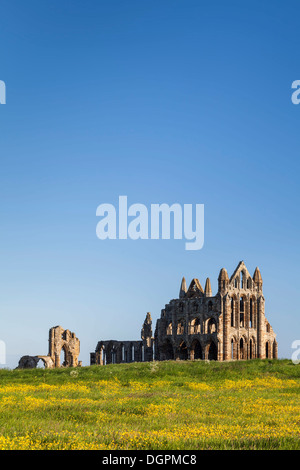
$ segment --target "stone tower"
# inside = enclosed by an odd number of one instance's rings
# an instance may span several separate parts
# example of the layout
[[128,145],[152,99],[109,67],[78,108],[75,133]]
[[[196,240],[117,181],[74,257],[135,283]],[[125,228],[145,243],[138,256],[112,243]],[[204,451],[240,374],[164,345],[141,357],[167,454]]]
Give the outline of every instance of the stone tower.
[[147,312],[147,313],[141,332],[141,338],[143,342],[144,356],[144,361],[152,361],[153,359],[153,341],[154,339],[152,335],[152,320],[150,312]]

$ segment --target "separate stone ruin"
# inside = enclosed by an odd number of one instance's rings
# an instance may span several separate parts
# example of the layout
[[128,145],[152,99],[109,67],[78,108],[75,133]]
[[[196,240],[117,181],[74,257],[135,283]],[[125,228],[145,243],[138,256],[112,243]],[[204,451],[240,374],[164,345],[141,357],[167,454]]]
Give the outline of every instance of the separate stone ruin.
[[261,273],[257,266],[252,277],[242,260],[229,279],[226,268],[221,268],[218,279],[218,292],[213,296],[210,279],[206,279],[204,290],[199,280],[194,277],[188,288],[184,277],[180,286],[179,297],[170,301],[161,311],[161,315],[156,324],[154,339],[152,335],[152,321],[148,312],[142,329],[140,341],[98,341],[95,352],[90,354],[90,363],[101,365],[116,363],[173,360],[211,360],[222,361],[256,359],[275,359],[278,355],[278,348],[275,334],[265,315],[265,300],[262,287],[263,283]]
[[[45,368],[50,368],[48,369],[63,367],[77,367],[82,365],[81,361],[78,361],[78,357],[80,352],[80,342],[76,335],[68,330],[66,330],[60,326],[56,326],[49,330],[49,352],[47,356],[40,355],[32,356],[23,356],[19,361],[17,369],[36,368],[40,360],[43,362]],[[63,362],[61,364],[61,352],[63,352],[64,358]]]
[[43,362],[45,368],[53,368],[54,366],[53,362],[50,356],[23,356],[19,361],[17,369],[27,369],[36,368],[40,360]]

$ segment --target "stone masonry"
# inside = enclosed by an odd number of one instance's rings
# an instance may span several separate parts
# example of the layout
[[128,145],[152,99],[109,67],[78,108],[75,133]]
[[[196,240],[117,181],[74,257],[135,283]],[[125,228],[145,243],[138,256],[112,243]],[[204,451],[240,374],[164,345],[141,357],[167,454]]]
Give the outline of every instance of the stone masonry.
[[[49,351],[47,356],[38,355],[36,356],[25,356],[21,357],[17,368],[35,368],[41,359],[44,364],[45,368],[70,367],[74,367],[81,366],[81,361],[78,361],[78,358],[80,350],[80,342],[76,335],[68,330],[64,330],[60,325],[49,329]],[[63,361],[61,364],[61,353],[63,353]]]
[[118,341],[114,340],[98,342],[95,352],[91,354],[91,364],[97,364],[102,365],[112,363],[140,362],[156,360],[216,360],[220,361],[254,359],[277,358],[278,351],[275,333],[265,316],[265,301],[262,288],[263,283],[259,267],[255,269],[253,276],[250,275],[243,261],[241,261],[230,278],[225,268],[221,269],[218,279],[218,292],[213,296],[209,277],[206,281],[204,290],[198,279],[192,279],[188,289],[184,277],[180,287],[179,298],[171,300],[161,312],[161,317],[157,320],[154,337],[152,337],[152,318],[148,312],[142,328],[140,341]]

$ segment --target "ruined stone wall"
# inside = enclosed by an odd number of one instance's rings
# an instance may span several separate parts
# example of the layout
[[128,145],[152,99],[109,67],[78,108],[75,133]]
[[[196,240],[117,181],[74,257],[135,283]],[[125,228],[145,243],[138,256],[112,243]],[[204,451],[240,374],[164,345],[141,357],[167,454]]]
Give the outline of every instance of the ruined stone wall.
[[141,332],[141,340],[137,341],[123,341],[113,340],[99,341],[94,352],[90,354],[90,363],[91,365],[95,364],[102,365],[114,363],[147,362],[153,360],[153,342],[154,340],[152,336],[152,321],[150,313],[148,311]]
[[[54,367],[78,367],[78,358],[80,351],[80,344],[79,340],[76,335],[68,330],[66,330],[60,326],[57,326],[50,329],[49,334],[49,352],[48,354],[51,358],[54,364]],[[61,365],[60,358],[61,354],[62,350],[64,354],[64,359]]]
[[212,296],[210,280],[206,280],[205,290],[203,289],[198,279],[193,279],[187,290],[184,277],[181,284],[179,298],[171,300],[161,312],[161,317],[157,321],[154,339],[155,341],[155,360],[184,359],[235,360],[262,358],[277,358],[278,352],[276,336],[265,316],[265,301],[262,291],[262,277],[257,267],[252,278],[243,262],[240,262],[230,279],[224,267],[220,272],[218,280],[218,291],[216,295]]
[[[45,368],[70,367],[74,367],[81,366],[81,361],[78,361],[78,358],[80,350],[80,342],[76,335],[68,330],[66,330],[60,326],[56,326],[49,330],[49,351],[47,356],[40,355],[32,356],[27,355],[22,357],[19,361],[17,368],[36,368],[40,360],[43,362]],[[64,358],[61,364],[61,352],[63,353]]]
[[100,365],[111,364],[127,363],[132,362],[142,362],[143,352],[142,348],[144,343],[141,341],[125,341],[109,340],[107,341],[99,341],[96,348],[95,352],[91,353],[90,360],[91,365],[96,364]]

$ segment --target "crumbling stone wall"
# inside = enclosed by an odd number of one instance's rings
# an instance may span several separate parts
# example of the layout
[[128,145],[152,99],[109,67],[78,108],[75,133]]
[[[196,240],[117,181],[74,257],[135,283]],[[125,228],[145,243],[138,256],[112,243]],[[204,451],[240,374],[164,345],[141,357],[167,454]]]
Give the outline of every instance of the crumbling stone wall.
[[36,368],[40,360],[43,362],[45,368],[53,368],[54,364],[52,360],[49,356],[30,356],[26,355],[28,356],[22,356],[20,360],[19,361],[18,366],[17,368],[21,369],[32,368]]
[[[80,344],[79,340],[76,335],[68,330],[64,330],[61,326],[57,326],[50,329],[49,334],[49,355],[54,363],[54,367],[78,367],[78,358],[80,350]],[[60,360],[61,351],[65,352],[64,353],[64,360],[61,365]]]
[[[76,335],[68,330],[64,330],[60,325],[49,329],[49,351],[47,356],[38,355],[36,356],[23,356],[19,361],[17,368],[36,368],[39,361],[41,360],[44,364],[45,368],[68,367],[74,367],[81,366],[81,361],[78,361],[78,358],[80,350],[80,342]],[[64,360],[61,365],[60,361],[61,351],[64,351]]]
[[144,362],[153,360],[153,343],[154,339],[152,336],[152,321],[150,313],[148,312],[141,331],[141,340],[137,341],[121,341],[113,340],[99,341],[94,352],[90,354],[90,363],[91,365],[95,364],[102,365],[114,363]]

